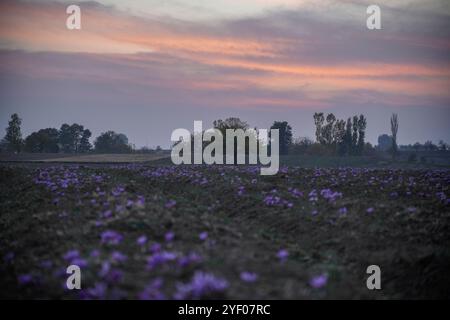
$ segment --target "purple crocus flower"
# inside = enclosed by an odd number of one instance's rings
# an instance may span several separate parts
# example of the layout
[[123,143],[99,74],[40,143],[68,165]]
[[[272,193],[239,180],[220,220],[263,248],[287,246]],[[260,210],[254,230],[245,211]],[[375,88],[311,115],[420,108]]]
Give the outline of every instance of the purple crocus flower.
[[374,212],[374,208],[372,207],[370,207],[365,211],[370,214]]
[[199,235],[199,239],[203,241],[205,241],[208,237],[208,233],[206,232],[201,232]]
[[86,298],[89,299],[104,299],[106,295],[107,287],[105,283],[96,283],[94,287],[90,288],[89,288],[84,292],[83,290],[82,294],[86,295]]
[[122,235],[115,231],[109,230],[107,231],[106,231],[101,234],[101,242],[105,244],[116,245],[118,244],[122,241],[123,237]]
[[165,236],[165,240],[166,242],[170,242],[173,241],[173,240],[175,236],[174,232],[170,231],[166,233]]
[[108,211],[103,212],[102,216],[105,218],[108,218],[112,216],[112,211],[110,210],[106,210]]
[[169,209],[169,208],[173,208],[176,204],[177,202],[174,200],[169,200],[165,205],[165,207]]
[[93,258],[99,257],[100,255],[100,251],[97,249],[95,249],[91,251],[90,256]]
[[141,207],[141,208],[145,206],[145,198],[142,196],[138,196],[138,198],[136,202],[136,206]]
[[206,297],[210,295],[221,293],[228,287],[228,282],[224,279],[216,277],[212,274],[199,271],[197,271],[194,275],[190,282],[186,284],[178,284],[176,294],[175,292],[174,298],[178,300],[183,299],[198,299]]
[[127,256],[118,251],[114,251],[111,255],[111,260],[115,262],[123,262],[127,260]]
[[81,268],[87,267],[88,263],[85,259],[81,258],[77,258],[73,259],[70,263],[73,265],[75,265]]
[[33,281],[33,276],[29,274],[23,274],[18,276],[18,281],[20,285],[27,285],[32,283]]
[[314,288],[320,288],[324,287],[327,283],[328,280],[328,276],[325,274],[321,274],[323,275],[314,276],[309,282],[310,286]]
[[70,250],[65,254],[64,254],[63,258],[67,261],[69,261],[69,262],[79,257],[79,251],[77,250]]
[[155,243],[153,244],[152,244],[150,248],[150,252],[154,253],[162,251],[161,250],[161,245],[159,243]]
[[245,271],[240,273],[240,279],[245,282],[255,282],[259,276],[255,273]]
[[278,251],[277,256],[279,259],[279,260],[283,262],[288,258],[289,254],[287,250],[283,249],[282,249]]
[[193,252],[186,256],[183,256],[178,259],[178,262],[179,266],[184,267],[201,262],[202,259],[201,256],[196,253]]
[[161,278],[157,278],[154,280],[148,285],[145,288],[139,295],[139,299],[142,300],[163,300],[165,299],[165,295],[161,292],[161,288],[163,284],[163,280]]
[[141,246],[145,245],[147,241],[147,237],[144,235],[142,236],[141,236],[137,239],[137,243],[140,247]]
[[150,269],[152,269],[157,266],[164,264],[167,262],[175,260],[177,257],[176,253],[165,251],[161,251],[163,252],[159,252],[155,253],[147,259],[147,264]]

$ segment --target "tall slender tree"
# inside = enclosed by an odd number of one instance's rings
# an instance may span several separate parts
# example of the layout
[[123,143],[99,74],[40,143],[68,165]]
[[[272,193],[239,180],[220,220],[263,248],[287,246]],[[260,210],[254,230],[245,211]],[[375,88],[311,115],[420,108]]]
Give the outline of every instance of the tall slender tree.
[[398,149],[397,141],[398,125],[399,125],[398,116],[397,114],[393,114],[390,121],[391,123],[392,144],[392,153],[394,158],[396,157]]
[[360,115],[357,125],[358,125],[358,143],[357,148],[359,156],[360,155],[363,153],[365,144],[365,131],[367,124],[366,118],[362,115]]
[[15,113],[11,115],[11,119],[8,124],[8,126],[6,129],[6,134],[4,138],[4,142],[6,143],[7,150],[9,151],[16,152],[20,152],[22,148],[23,143],[21,129],[21,120],[17,113]]
[[352,143],[351,148],[351,152],[353,155],[357,154],[357,150],[358,134],[358,118],[355,114],[355,116],[353,116],[353,121],[352,123],[353,127],[352,140],[351,138]]
[[316,128],[316,133],[315,131],[316,138],[316,142],[321,143],[323,143],[322,132],[322,127],[325,119],[323,113],[315,113],[313,117],[314,117],[314,120]]
[[352,120],[350,117],[347,119],[345,132],[343,142],[344,146],[344,154],[347,155],[351,154],[352,150]]

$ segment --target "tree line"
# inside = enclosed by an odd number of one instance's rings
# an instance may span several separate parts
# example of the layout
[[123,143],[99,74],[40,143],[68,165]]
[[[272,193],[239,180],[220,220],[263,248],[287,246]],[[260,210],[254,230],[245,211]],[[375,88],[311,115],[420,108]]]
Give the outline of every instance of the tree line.
[[[292,128],[287,121],[274,121],[270,129],[279,129],[279,149],[281,155],[292,154],[331,155],[349,156],[370,155],[376,151],[389,152],[395,157],[399,150],[448,150],[449,146],[442,141],[436,146],[430,140],[423,145],[418,143],[407,146],[397,146],[397,135],[399,127],[399,120],[397,114],[393,114],[390,119],[391,129],[391,135],[383,134],[378,137],[378,145],[375,149],[371,144],[365,141],[367,124],[367,118],[363,115],[355,115],[346,119],[337,119],[333,113],[325,114],[320,112],[313,115],[315,127],[315,141],[308,138],[301,138],[293,139]],[[60,129],[48,128],[39,130],[22,139],[21,126],[22,122],[18,114],[12,114],[6,130],[6,135],[0,143],[0,150],[5,150],[11,152],[19,152],[56,153],[60,152],[69,153],[86,153],[90,152],[107,153],[123,153],[138,152],[145,153],[154,151],[144,147],[135,151],[125,134],[108,131],[102,133],[95,139],[93,144],[89,143],[92,136],[91,131],[82,125],[75,123],[71,125],[63,124]],[[220,130],[225,138],[226,129],[239,129],[246,130],[251,127],[247,122],[235,117],[231,117],[224,120],[220,119],[213,122],[213,127]],[[157,151],[162,149],[158,146]]]
[[6,129],[6,134],[0,144],[2,150],[19,153],[23,151],[34,153],[56,153],[60,152],[67,153],[86,153],[90,152],[107,153],[127,153],[132,151],[132,147],[129,143],[126,135],[112,131],[108,131],[100,134],[94,141],[93,145],[89,142],[92,135],[91,131],[82,125],[75,123],[71,125],[65,123],[59,129],[51,128],[41,129],[28,135],[24,140],[22,137],[21,127],[22,121],[16,113],[10,116],[11,118]]

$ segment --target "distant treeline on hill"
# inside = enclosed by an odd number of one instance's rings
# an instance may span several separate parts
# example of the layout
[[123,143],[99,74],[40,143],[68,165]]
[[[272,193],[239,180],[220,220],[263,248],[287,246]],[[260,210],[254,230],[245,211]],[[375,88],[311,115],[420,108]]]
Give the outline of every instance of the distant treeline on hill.
[[[333,155],[347,156],[352,155],[372,155],[378,152],[390,153],[394,158],[399,151],[423,151],[448,150],[449,146],[441,140],[436,146],[430,140],[423,144],[417,143],[413,145],[403,146],[397,146],[398,117],[395,113],[391,118],[391,135],[383,134],[378,137],[378,146],[374,147],[369,143],[365,142],[367,119],[362,115],[350,117],[346,120],[337,119],[334,114],[315,113],[313,117],[315,125],[315,141],[306,137],[293,139],[292,129],[287,121],[274,121],[270,129],[279,129],[279,146],[280,154]],[[107,131],[96,137],[92,146],[90,139],[92,135],[91,131],[78,124],[63,124],[60,129],[52,128],[42,129],[29,135],[24,139],[22,138],[21,127],[22,122],[18,114],[13,114],[6,129],[6,135],[0,143],[0,151],[13,152],[50,153],[87,153],[91,152],[102,153],[149,153],[162,150],[159,146],[154,150],[147,148],[135,149],[125,134],[112,131]],[[214,128],[219,129],[225,137],[227,129],[246,129],[250,128],[248,123],[238,118],[231,117],[224,120],[217,120],[213,122]]]

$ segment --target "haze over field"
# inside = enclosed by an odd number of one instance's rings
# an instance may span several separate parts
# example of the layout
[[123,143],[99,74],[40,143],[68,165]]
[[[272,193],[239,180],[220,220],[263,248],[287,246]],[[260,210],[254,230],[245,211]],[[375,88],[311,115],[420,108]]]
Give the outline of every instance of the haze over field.
[[[448,1],[375,1],[382,9],[382,30],[371,31],[366,28],[366,9],[373,1],[240,0],[236,1],[120,1],[110,0],[85,2],[69,1],[7,1],[0,2],[0,128],[6,127],[10,114],[17,112],[22,117],[24,135],[45,127],[58,127],[65,122],[78,122],[91,129],[94,136],[109,129],[125,133],[136,146],[169,146],[170,133],[177,127],[192,129],[194,119],[211,124],[214,119],[237,116],[260,128],[268,128],[274,120],[288,120],[296,136],[314,137],[312,114],[317,111],[332,112],[341,119],[362,112],[368,119],[367,140],[375,144],[378,134],[389,133],[389,116],[397,112],[401,120],[398,141],[402,144],[428,140],[450,140],[448,125],[450,113],[450,5]],[[66,5],[75,3],[81,6],[82,13],[82,31],[66,30]]]

